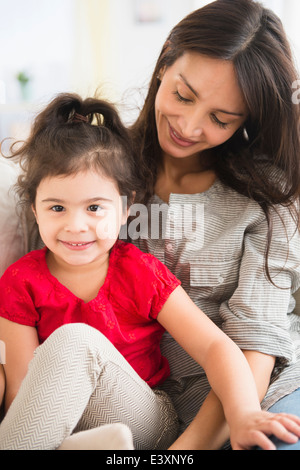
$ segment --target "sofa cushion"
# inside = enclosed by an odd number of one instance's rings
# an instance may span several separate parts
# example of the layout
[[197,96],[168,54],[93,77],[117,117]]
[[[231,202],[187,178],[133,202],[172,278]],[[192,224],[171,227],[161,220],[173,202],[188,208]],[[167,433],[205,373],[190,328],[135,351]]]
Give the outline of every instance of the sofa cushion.
[[17,165],[1,156],[0,160],[0,242],[1,251],[0,252],[0,277],[7,267],[26,253],[26,236],[24,236],[24,228],[21,216],[18,215],[17,208],[17,198],[13,187],[16,182],[19,170]]

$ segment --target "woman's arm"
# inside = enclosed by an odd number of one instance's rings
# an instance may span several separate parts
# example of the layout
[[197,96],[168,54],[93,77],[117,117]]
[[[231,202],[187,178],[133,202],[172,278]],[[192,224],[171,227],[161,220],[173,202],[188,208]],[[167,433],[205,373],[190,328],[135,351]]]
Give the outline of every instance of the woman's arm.
[[6,412],[15,397],[26,374],[28,369],[28,365],[33,356],[34,350],[38,347],[39,343],[36,328],[22,325],[10,321],[0,317],[0,339],[5,343],[6,349],[6,363],[4,366],[6,381],[5,404],[5,410]]
[[[192,422],[179,438],[173,444],[169,450],[191,450],[195,449],[202,450],[218,450],[229,440],[230,434],[228,426],[226,422],[222,405],[215,393],[211,390],[198,413]],[[275,363],[275,357],[265,355],[255,351],[244,351],[244,354],[249,364],[253,374],[260,401],[262,401],[266,394],[269,386],[271,376]]]
[[279,417],[261,411],[255,382],[248,363],[245,357],[240,350],[191,300],[180,286],[171,295],[158,316],[158,320],[169,332],[174,338],[204,369],[212,388],[222,403],[226,420],[230,426],[232,447],[236,449],[247,448],[257,445],[265,449],[272,449],[275,447],[266,436],[272,434],[287,442],[295,442],[295,436],[290,433],[293,432],[300,437],[300,419],[294,418]]
[[216,395],[213,390],[211,390],[197,414],[191,423],[179,437],[169,448],[169,450],[219,450],[230,439],[230,432],[224,414],[222,404]]

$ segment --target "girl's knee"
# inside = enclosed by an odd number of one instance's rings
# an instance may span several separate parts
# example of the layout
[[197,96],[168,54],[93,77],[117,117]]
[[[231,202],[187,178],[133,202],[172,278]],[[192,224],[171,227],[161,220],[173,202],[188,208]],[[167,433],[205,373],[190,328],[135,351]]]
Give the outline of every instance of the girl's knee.
[[63,325],[55,330],[48,338],[45,342],[53,342],[60,343],[60,342],[64,343],[77,342],[81,343],[94,336],[100,333],[92,327],[84,323],[71,323]]
[[35,356],[43,357],[43,361],[48,356],[49,360],[58,357],[61,362],[65,360],[69,361],[76,360],[82,360],[85,358],[98,355],[106,341],[108,341],[98,330],[84,323],[70,323],[62,326],[56,329],[36,351]]
[[47,344],[53,345],[57,348],[64,348],[71,344],[79,344],[77,345],[91,344],[94,338],[98,337],[102,334],[94,328],[86,324],[82,323],[72,323],[63,325],[55,330],[46,340],[43,345]]

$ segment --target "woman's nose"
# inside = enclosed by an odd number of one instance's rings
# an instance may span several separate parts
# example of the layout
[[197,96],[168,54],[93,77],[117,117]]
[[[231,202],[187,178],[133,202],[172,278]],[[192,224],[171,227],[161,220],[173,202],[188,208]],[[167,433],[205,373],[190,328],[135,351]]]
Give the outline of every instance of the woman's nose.
[[182,117],[179,123],[181,132],[182,132],[184,138],[188,139],[192,139],[199,138],[203,133],[204,124],[205,118],[204,113],[200,110],[195,110],[188,113]]

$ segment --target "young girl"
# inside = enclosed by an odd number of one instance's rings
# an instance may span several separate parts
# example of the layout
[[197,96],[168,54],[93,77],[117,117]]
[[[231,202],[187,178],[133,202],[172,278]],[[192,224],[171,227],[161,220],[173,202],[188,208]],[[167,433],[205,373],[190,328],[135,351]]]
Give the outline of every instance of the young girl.
[[288,442],[296,442],[300,434],[300,420],[292,416],[271,414],[261,411],[254,381],[245,357],[229,338],[191,301],[174,275],[151,255],[140,252],[137,248],[118,239],[120,228],[126,221],[136,188],[134,159],[126,133],[115,110],[108,104],[95,99],[82,100],[74,95],[60,95],[36,118],[30,138],[14,155],[20,155],[24,171],[19,182],[20,194],[32,208],[45,248],[30,253],[11,266],[2,277],[0,285],[0,338],[6,345],[6,394],[5,399],[6,415],[0,426],[0,449],[49,449],[66,448],[65,441],[71,434],[92,429],[104,424],[121,422],[131,428],[135,449],[166,449],[177,437],[177,418],[170,400],[159,388],[169,374],[169,365],[160,352],[160,341],[165,328],[205,370],[212,387],[222,403],[229,426],[233,449],[243,449],[258,445],[265,449],[274,449],[268,437],[271,433]]

